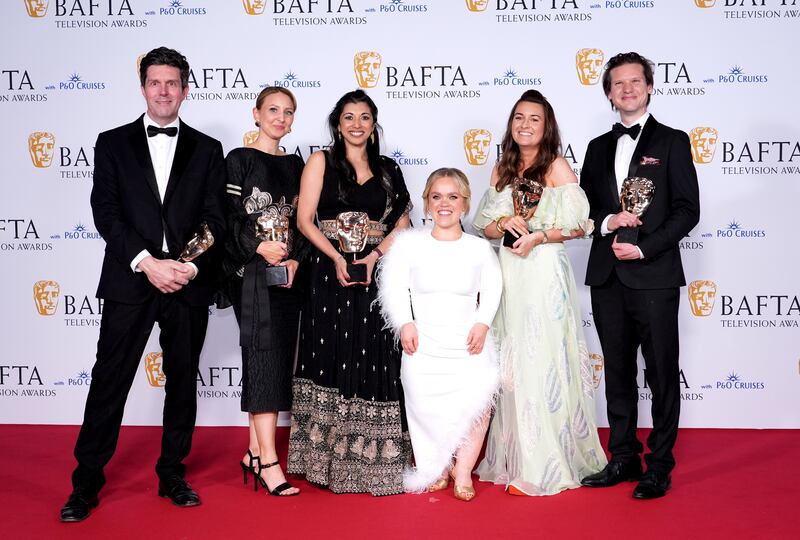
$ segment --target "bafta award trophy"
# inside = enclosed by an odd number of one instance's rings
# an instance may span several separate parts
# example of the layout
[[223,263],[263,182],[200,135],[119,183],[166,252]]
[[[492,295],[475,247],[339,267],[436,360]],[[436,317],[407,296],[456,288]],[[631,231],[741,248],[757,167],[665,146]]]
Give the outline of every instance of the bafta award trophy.
[[364,250],[366,246],[368,238],[369,216],[364,212],[354,212],[353,211],[340,213],[336,218],[336,228],[341,252],[345,254],[352,254],[352,260],[348,260],[348,255],[344,255],[347,263],[347,272],[350,277],[350,282],[354,282],[358,283],[367,281],[367,265],[363,263],[352,264],[357,258],[356,254]]
[[[257,218],[255,225],[255,234],[258,239],[264,241],[274,241],[281,242],[287,245],[288,251],[289,239],[289,222],[288,217],[263,214]],[[285,285],[288,283],[288,269],[284,266],[275,266],[267,264],[266,273],[266,281],[268,286]]]
[[[512,200],[515,214],[522,217],[527,222],[533,215],[543,192],[543,187],[541,183],[530,179],[522,178],[515,178],[512,190]],[[503,245],[507,247],[513,247],[514,242],[519,238],[509,231],[506,231],[503,238]]]
[[188,262],[192,261],[212,247],[214,243],[214,238],[207,224],[204,222],[199,225],[198,230],[191,238],[183,249],[178,260],[180,262]]
[[[655,192],[655,185],[650,179],[642,177],[628,177],[623,180],[620,196],[621,206],[623,210],[634,214],[641,218],[652,202]],[[624,243],[636,244],[638,240],[639,227],[621,227],[617,229],[617,242]]]

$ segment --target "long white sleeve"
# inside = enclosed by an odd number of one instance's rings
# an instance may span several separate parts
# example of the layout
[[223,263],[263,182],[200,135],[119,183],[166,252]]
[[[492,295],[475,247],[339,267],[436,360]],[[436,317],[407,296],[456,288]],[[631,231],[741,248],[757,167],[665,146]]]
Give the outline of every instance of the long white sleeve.
[[381,260],[377,279],[379,288],[378,299],[382,313],[388,325],[397,335],[403,325],[413,320],[410,296],[410,268],[409,264],[411,252],[409,250],[413,249],[413,231],[398,234],[394,240],[391,248]]

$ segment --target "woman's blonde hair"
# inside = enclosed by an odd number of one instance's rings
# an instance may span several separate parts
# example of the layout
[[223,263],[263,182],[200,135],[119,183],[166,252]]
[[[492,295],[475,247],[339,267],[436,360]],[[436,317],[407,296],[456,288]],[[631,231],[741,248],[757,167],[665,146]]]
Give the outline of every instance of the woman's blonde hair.
[[471,191],[468,178],[461,170],[454,168],[443,167],[432,172],[427,179],[422,195],[423,201],[423,210],[426,215],[428,214],[428,199],[433,183],[440,178],[448,177],[453,179],[456,183],[459,193],[465,200],[465,214],[469,214],[470,205]]

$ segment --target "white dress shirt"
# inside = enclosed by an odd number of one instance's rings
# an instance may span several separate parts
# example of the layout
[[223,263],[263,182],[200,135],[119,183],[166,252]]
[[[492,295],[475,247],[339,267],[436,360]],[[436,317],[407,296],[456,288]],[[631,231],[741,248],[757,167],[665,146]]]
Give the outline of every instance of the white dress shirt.
[[[638,119],[629,125],[623,124],[623,126],[627,128],[639,123],[641,129],[635,139],[627,134],[623,134],[617,141],[615,156],[614,168],[618,191],[621,192],[622,184],[624,180],[628,175],[629,166],[639,140],[641,137],[645,124],[651,115],[648,111]],[[612,215],[608,215],[603,221],[601,225],[601,234],[605,236],[610,233],[607,224]],[[640,258],[644,258],[640,248],[639,250]]]
[[[172,122],[164,126],[160,126],[145,113],[143,119],[145,130],[151,125],[164,128],[173,127],[178,128],[178,135],[171,137],[165,134],[158,134],[152,137],[146,136],[150,155],[154,170],[160,199],[163,202],[174,158],[177,140],[180,135],[180,120],[177,118]],[[148,250],[143,250],[131,261],[131,267],[134,272],[139,272],[138,265],[144,258],[151,255]],[[162,250],[168,253],[168,248],[165,231],[162,240]],[[198,270],[194,264],[188,263],[193,267],[196,277]]]

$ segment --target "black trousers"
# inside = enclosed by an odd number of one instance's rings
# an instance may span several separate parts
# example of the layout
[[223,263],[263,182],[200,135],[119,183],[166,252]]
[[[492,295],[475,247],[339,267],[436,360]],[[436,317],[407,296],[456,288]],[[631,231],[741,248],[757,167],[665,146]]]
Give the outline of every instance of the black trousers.
[[647,440],[650,453],[644,456],[648,470],[668,473],[676,466],[672,451],[676,442],[680,409],[680,383],[678,321],[679,288],[653,289],[632,289],[620,282],[614,271],[605,285],[590,288],[593,314],[604,357],[605,367],[607,411],[610,429],[609,448],[613,459],[629,459],[637,456],[644,450],[636,435],[638,414],[637,351],[640,345],[645,364],[647,385],[652,394],[652,407],[653,429]]
[[105,482],[103,470],[116,449],[125,405],[130,388],[140,366],[146,344],[155,323],[160,327],[160,343],[162,351],[162,368],[166,377],[161,454],[156,465],[156,473],[162,478],[173,474],[184,475],[185,467],[181,462],[189,454],[196,415],[196,376],[208,321],[207,307],[193,307],[173,295],[159,293],[143,304],[130,305],[109,301],[104,302],[96,359],[85,409],[84,418],[74,451],[78,464],[72,476],[73,487],[81,487],[98,492]]

